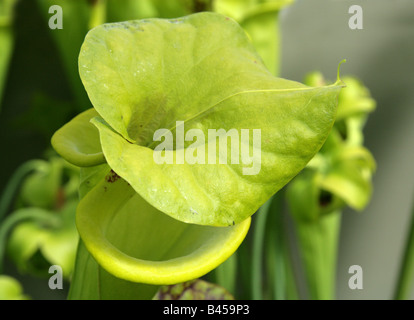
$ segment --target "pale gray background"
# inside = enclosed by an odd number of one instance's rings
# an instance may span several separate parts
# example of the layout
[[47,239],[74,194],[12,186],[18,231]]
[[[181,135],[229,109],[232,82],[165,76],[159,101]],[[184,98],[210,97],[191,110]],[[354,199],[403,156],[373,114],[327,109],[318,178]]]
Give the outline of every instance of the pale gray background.
[[[337,299],[391,299],[407,229],[410,219],[410,212],[414,196],[414,0],[368,0],[362,1],[334,0],[297,0],[295,4],[283,12],[281,17],[282,39],[282,76],[289,79],[301,81],[306,73],[315,70],[321,70],[326,77],[335,80],[338,62],[346,57],[347,63],[341,66],[341,75],[354,75],[360,78],[370,90],[378,104],[377,109],[370,117],[365,129],[366,145],[373,153],[376,159],[378,168],[374,178],[374,193],[371,203],[363,213],[357,213],[347,209],[343,217],[343,228],[340,241]],[[364,273],[363,290],[349,290],[348,285],[348,267],[355,264],[362,266]],[[363,9],[363,30],[350,30],[348,26],[349,15],[348,8],[354,4],[359,4]]]

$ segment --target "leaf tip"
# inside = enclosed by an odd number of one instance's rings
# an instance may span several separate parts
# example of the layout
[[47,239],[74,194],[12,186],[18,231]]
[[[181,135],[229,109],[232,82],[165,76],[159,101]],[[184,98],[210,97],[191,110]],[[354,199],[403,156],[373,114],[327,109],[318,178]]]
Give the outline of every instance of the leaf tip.
[[343,59],[343,60],[339,62],[337,70],[337,79],[334,85],[339,85],[344,87],[346,86],[344,82],[340,79],[340,68],[343,63],[346,63],[346,59]]

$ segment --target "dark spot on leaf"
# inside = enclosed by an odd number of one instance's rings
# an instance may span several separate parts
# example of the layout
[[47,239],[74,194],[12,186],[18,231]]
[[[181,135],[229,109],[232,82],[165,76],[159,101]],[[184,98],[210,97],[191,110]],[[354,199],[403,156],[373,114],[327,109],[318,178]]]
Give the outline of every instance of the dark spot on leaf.
[[233,220],[232,224],[235,225],[235,222]]
[[106,181],[110,183],[112,183],[116,181],[121,177],[118,175],[111,169],[110,173],[106,176]]

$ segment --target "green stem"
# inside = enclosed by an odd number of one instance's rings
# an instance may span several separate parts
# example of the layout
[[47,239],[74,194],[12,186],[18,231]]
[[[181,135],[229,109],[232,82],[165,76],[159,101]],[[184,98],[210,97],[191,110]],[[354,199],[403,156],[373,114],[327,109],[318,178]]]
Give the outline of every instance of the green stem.
[[263,255],[264,239],[266,226],[266,222],[269,210],[272,202],[272,197],[262,206],[256,214],[255,218],[255,222],[253,236],[252,266],[251,289],[252,287],[252,299],[257,300],[262,300],[263,298]]
[[93,4],[91,14],[89,21],[89,29],[91,29],[102,24],[106,22],[106,15],[107,1],[105,0],[98,0]]
[[284,195],[284,188],[274,196],[270,209],[270,215],[268,219],[266,234],[267,238],[266,243],[266,254],[268,282],[270,286],[268,289],[270,298],[277,300],[284,300],[286,297],[286,279],[285,256],[286,247],[285,246],[285,232],[283,220],[283,213],[282,211]]
[[252,275],[251,268],[252,267],[251,260],[251,231],[246,238],[237,251],[238,267],[239,274],[238,278],[239,288],[237,298],[243,300],[251,300],[251,273]]
[[236,292],[236,286],[237,264],[237,251],[231,257],[218,267],[214,270],[215,276],[215,282],[224,288],[228,291],[234,296]]
[[18,188],[23,178],[29,173],[43,164],[43,160],[31,160],[26,162],[19,167],[14,173],[8,182],[0,199],[0,221],[2,220],[10,206],[11,201],[12,201],[16,191]]
[[284,266],[286,273],[286,300],[297,300],[299,299],[299,295],[297,285],[297,281],[295,277],[295,275],[292,264],[291,255],[288,249],[288,247],[284,247],[286,248],[284,254]]
[[266,256],[267,260],[267,273],[269,277],[268,281],[270,284],[270,297],[275,300],[286,300],[284,299],[294,300],[298,299],[297,286],[292,267],[290,254],[288,244],[288,235],[286,231],[286,223],[284,222],[283,207],[283,202],[285,189],[281,189],[273,198],[273,201],[270,209],[271,211],[268,224],[267,236],[268,238],[266,242],[267,248],[267,252]]
[[316,221],[310,222],[296,221],[296,227],[302,259],[304,266],[309,289],[310,300],[329,300],[334,299],[336,270],[337,251],[340,226],[341,211],[335,211],[321,217]]
[[278,241],[277,233],[274,229],[268,233],[268,239],[266,242],[266,248],[267,274],[269,278],[268,282],[270,285],[269,291],[272,300],[285,300],[285,271],[284,266],[283,255],[281,255],[280,244]]
[[410,292],[412,291],[412,287],[414,275],[414,203],[412,209],[411,224],[410,229],[407,238],[405,247],[405,251],[403,256],[401,265],[397,284],[394,297],[397,300],[405,300],[409,299]]
[[43,209],[37,208],[25,208],[17,211],[7,217],[2,223],[0,227],[0,275],[3,271],[3,264],[6,245],[9,232],[15,225],[25,220],[32,219],[37,221],[46,223],[54,225],[59,224],[60,220],[57,216]]

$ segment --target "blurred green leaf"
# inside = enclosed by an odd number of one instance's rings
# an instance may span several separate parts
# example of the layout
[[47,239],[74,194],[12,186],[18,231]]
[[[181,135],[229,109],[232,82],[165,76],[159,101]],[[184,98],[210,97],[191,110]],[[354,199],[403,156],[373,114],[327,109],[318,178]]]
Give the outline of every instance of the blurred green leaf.
[[[347,116],[336,121],[332,130],[323,146],[316,156],[308,163],[307,168],[295,178],[289,186],[288,197],[292,213],[297,220],[315,221],[324,214],[343,208],[347,205],[357,210],[361,210],[366,207],[371,197],[372,191],[372,176],[376,167],[375,161],[369,150],[363,147],[363,127],[368,113],[372,111],[375,106],[375,102],[369,95],[369,91],[363,86],[361,82],[352,77],[347,77],[347,87],[341,90],[338,109],[346,110],[342,113]],[[306,77],[306,82],[310,85],[322,86],[327,84],[320,72],[313,72]],[[365,108],[368,100],[371,108]],[[344,91],[349,91],[345,95]]]
[[21,284],[15,279],[9,276],[4,275],[0,275],[0,300],[25,300],[29,299],[29,297],[23,294],[23,290]]
[[155,7],[157,11],[157,17],[164,18],[176,18],[185,16],[190,14],[194,12],[194,8],[193,3],[196,2],[201,2],[203,1],[183,0],[175,0],[171,1],[159,0],[152,0],[152,2]]
[[8,216],[3,220],[0,226],[0,274],[2,273],[4,257],[8,236],[11,230],[17,225],[27,220],[32,220],[50,227],[59,227],[62,222],[59,217],[48,211],[44,209],[40,208],[32,207],[19,209]]
[[91,6],[89,1],[79,0],[37,0],[40,9],[45,19],[45,28],[48,28],[48,21],[52,15],[49,12],[49,8],[54,5],[58,5],[62,7],[63,19],[63,29],[50,29],[50,33],[55,42],[74,97],[76,102],[77,111],[82,111],[91,107],[89,100],[80,80],[77,61],[80,49],[85,36],[89,29],[89,21],[91,13]]
[[31,130],[42,135],[47,139],[50,139],[54,132],[76,114],[77,107],[75,103],[58,100],[42,93],[36,93],[33,98],[30,107],[23,113],[17,116],[13,120],[13,125],[17,127],[18,130]]
[[343,90],[341,92],[338,97],[338,112],[337,119],[339,120],[353,116],[358,115],[366,114],[371,112],[375,109],[376,105],[375,100],[371,97],[368,89],[359,80],[354,77],[347,76],[343,78],[343,82],[348,86]]
[[44,222],[33,221],[23,222],[17,225],[12,232],[8,241],[8,251],[12,259],[16,264],[20,272],[43,276],[47,276],[50,265],[58,265],[62,267],[63,275],[68,278],[73,270],[76,250],[78,239],[78,234],[75,225],[75,213],[77,204],[77,200],[73,200],[65,205],[61,212],[49,214],[56,215],[60,222],[58,226],[48,224]]
[[248,34],[255,48],[263,60],[267,68],[276,76],[279,72],[279,35],[278,14],[281,9],[291,4],[294,0],[213,0],[213,11],[226,15],[236,20],[245,30]]
[[28,175],[23,182],[19,195],[20,205],[32,207],[39,207],[47,209],[54,209],[59,210],[66,200],[76,199],[79,169],[59,157],[54,156],[47,161],[40,161],[34,172]]
[[[338,117],[331,132],[319,153],[308,163],[307,168],[298,175],[288,186],[287,197],[291,213],[294,218],[302,258],[312,299],[334,299],[334,294],[337,250],[337,246],[340,224],[341,210],[347,205],[356,210],[362,210],[367,206],[372,194],[372,176],[376,166],[374,158],[368,150],[362,146],[363,142],[363,129],[368,113],[375,109],[375,101],[369,96],[369,92],[356,78],[348,77],[344,79],[348,86],[341,91],[338,106]],[[306,77],[306,84],[320,86],[327,85],[321,73],[315,72]]]
[[52,209],[56,204],[58,194],[61,181],[61,162],[57,161],[49,163],[46,161],[40,166],[23,181],[19,196],[25,206],[41,207],[47,209]]
[[75,225],[75,212],[78,201],[77,196],[77,189],[79,181],[79,169],[68,163],[60,157],[52,156],[49,161],[31,161],[33,172],[24,179],[18,198],[20,208],[8,216],[2,226],[2,236],[5,237],[12,230],[8,243],[8,250],[12,258],[17,265],[20,271],[40,275],[47,275],[49,266],[53,264],[61,265],[65,276],[69,276],[72,271],[73,267],[78,236]]
[[338,196],[349,206],[354,209],[361,210],[366,207],[371,197],[372,189],[371,181],[366,179],[361,173],[361,169],[358,164],[355,164],[350,161],[336,163],[325,177],[320,179],[320,187]]
[[13,48],[14,41],[14,37],[12,27],[13,21],[14,7],[17,0],[2,0],[0,3],[0,61],[0,111],[1,109],[1,104],[3,93],[5,87],[7,74],[9,67],[9,63],[11,56]]
[[[118,0],[108,0],[107,5],[107,22],[116,22],[139,19],[155,17],[159,16],[158,11],[155,5],[153,0],[142,0],[138,1],[134,0],[122,0],[122,3]],[[174,1],[163,1],[165,5],[169,3],[177,2],[173,0]]]
[[7,183],[4,191],[0,199],[0,221],[5,216],[8,211],[15,196],[15,194],[26,175],[44,165],[44,160],[31,160],[24,163],[20,166],[17,169],[13,174]]

